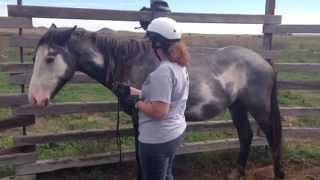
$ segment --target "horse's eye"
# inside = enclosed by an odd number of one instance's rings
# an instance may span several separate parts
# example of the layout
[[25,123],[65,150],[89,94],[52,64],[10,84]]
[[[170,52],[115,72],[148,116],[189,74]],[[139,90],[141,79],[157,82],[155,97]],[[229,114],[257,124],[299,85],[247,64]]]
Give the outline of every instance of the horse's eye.
[[45,60],[47,61],[45,62],[49,64],[54,62],[55,58],[53,57],[47,57]]

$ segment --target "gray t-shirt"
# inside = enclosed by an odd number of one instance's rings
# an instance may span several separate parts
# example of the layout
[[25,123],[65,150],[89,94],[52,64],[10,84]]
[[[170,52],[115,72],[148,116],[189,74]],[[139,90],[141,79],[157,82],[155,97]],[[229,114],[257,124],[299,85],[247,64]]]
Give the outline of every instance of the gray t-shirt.
[[142,87],[142,98],[146,101],[158,101],[170,104],[169,112],[164,119],[155,119],[147,115],[142,112],[139,113],[139,129],[140,133],[139,137],[139,141],[143,143],[148,143],[152,144],[168,142],[178,137],[185,131],[186,127],[185,115],[184,114],[189,91],[189,79],[188,74],[186,68],[175,63],[167,61],[162,61],[159,67],[148,76],[144,83]]

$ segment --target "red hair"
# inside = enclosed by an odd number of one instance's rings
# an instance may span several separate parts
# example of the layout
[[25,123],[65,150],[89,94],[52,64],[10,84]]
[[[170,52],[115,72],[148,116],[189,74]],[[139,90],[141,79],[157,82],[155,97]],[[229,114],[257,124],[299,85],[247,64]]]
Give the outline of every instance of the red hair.
[[191,58],[190,54],[186,45],[183,41],[180,41],[170,46],[168,50],[168,55],[169,59],[171,62],[175,62],[182,66],[186,66],[191,63]]

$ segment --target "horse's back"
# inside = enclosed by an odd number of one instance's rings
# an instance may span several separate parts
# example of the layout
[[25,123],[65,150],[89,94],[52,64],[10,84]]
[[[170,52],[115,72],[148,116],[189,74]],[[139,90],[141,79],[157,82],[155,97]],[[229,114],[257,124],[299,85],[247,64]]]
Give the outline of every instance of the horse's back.
[[220,48],[208,54],[192,53],[193,61],[189,69],[191,83],[189,101],[189,110],[193,113],[202,114],[202,118],[209,118],[216,115],[225,109],[238,99],[241,99],[249,104],[253,104],[260,100],[259,96],[267,97],[272,86],[274,73],[271,65],[260,56],[260,55],[249,49],[237,46],[230,46],[228,47]]
[[[230,67],[234,67],[232,70],[233,78],[231,78],[238,86],[233,89],[235,96],[233,96],[233,100],[240,99],[243,103],[253,107],[263,106],[264,108],[269,105],[272,87],[274,82],[275,73],[270,63],[263,58],[263,57],[252,50],[243,47],[233,46],[223,48],[217,51],[217,55],[215,60],[218,64],[224,61],[228,63]],[[223,79],[224,81],[229,79]]]

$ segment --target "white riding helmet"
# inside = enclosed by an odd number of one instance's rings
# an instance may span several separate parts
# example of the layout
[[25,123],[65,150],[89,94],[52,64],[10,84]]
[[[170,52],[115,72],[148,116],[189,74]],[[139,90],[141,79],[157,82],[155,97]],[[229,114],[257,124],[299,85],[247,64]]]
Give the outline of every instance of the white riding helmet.
[[147,29],[147,31],[146,36],[150,39],[152,43],[152,47],[155,49],[160,48],[167,50],[170,46],[171,44],[181,40],[181,30],[180,30],[176,21],[170,18],[166,17],[160,17],[153,20],[152,20]]
[[160,35],[169,41],[177,41],[181,39],[181,30],[180,30],[176,21],[170,18],[166,17],[160,17],[151,21],[151,22],[147,29],[147,33],[156,33]]

